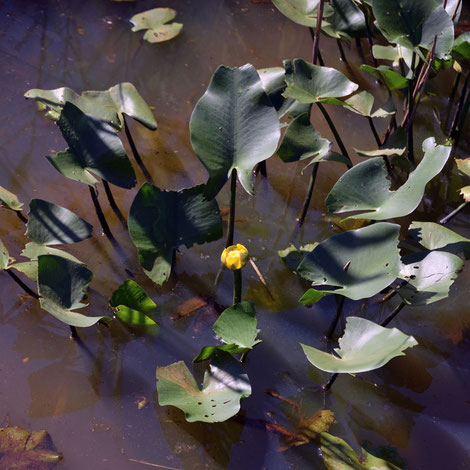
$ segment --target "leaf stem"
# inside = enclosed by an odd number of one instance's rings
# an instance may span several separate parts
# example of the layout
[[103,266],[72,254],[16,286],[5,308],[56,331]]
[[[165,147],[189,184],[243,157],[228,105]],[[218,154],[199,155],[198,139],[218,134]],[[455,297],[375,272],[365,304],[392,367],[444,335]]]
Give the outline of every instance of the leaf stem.
[[125,133],[132,151],[134,157],[145,178],[148,183],[155,184],[139,153],[136,146],[124,116],[124,121]]
[[449,214],[443,218],[438,222],[443,225],[444,225],[448,222],[462,210],[467,206],[468,202],[466,201],[461,204]]
[[328,382],[321,386],[324,391],[328,391],[334,383],[338,377],[340,375],[337,373],[333,373],[328,381]]
[[365,18],[365,22],[367,34],[367,36],[370,52],[371,57],[374,67],[376,68],[378,67],[378,63],[374,55],[373,54],[373,46],[372,31],[370,25],[370,18],[369,13],[367,7],[364,3],[360,2],[359,6],[363,13]]
[[315,182],[319,166],[318,162],[313,165],[312,171],[309,182],[307,193],[303,203],[302,209],[297,218],[297,224],[299,228],[303,225],[310,203],[313,192]]
[[406,305],[406,304],[403,300],[380,324],[380,326],[385,327],[391,322]]
[[15,212],[17,216],[22,222],[27,223],[28,221],[28,220],[23,214],[21,211],[15,211]]
[[71,334],[70,337],[74,340],[80,339],[79,338],[79,336],[77,330],[75,326],[70,325],[70,330]]
[[23,289],[26,293],[36,299],[39,299],[39,295],[27,286],[15,273],[10,270],[12,269],[6,269],[7,274]]
[[237,170],[233,168],[231,176],[231,185],[230,200],[229,219],[228,232],[227,236],[226,247],[233,245],[234,234],[235,216],[236,196],[237,174]]
[[312,63],[315,65],[317,61],[319,48],[319,44],[321,31],[321,27],[323,16],[324,6],[325,0],[320,0],[317,10],[317,19],[314,36],[313,40],[313,44]]
[[465,102],[465,98],[467,93],[468,84],[470,76],[470,72],[469,72],[466,77],[462,88],[460,97],[457,109],[452,122],[451,129],[449,135],[450,138],[454,135],[458,124],[463,107]]
[[117,242],[110,229],[99,202],[97,193],[93,186],[89,186],[90,193],[95,209],[95,211],[102,227],[103,231],[108,238],[112,243],[117,245]]
[[345,297],[339,294],[336,294],[337,306],[336,313],[334,318],[330,326],[326,335],[327,340],[331,340],[338,323],[341,316],[344,304],[345,298]]
[[444,131],[446,131],[449,123],[450,114],[452,109],[453,104],[458,88],[458,86],[462,77],[462,73],[458,72],[455,77],[451,92],[449,96],[449,101],[446,114],[444,125]]
[[237,304],[241,302],[242,294],[242,276],[241,269],[237,269],[233,271],[234,275],[233,296],[233,305]]
[[[320,49],[318,49],[318,63],[321,65],[319,66],[323,66],[325,65]],[[311,33],[312,42],[314,41],[315,35],[314,29],[311,27],[309,27],[310,35]]]
[[105,191],[107,197],[110,205],[113,211],[119,220],[123,228],[127,230],[127,222],[117,204],[115,200],[112,192],[108,182],[104,180],[102,180],[102,181]]

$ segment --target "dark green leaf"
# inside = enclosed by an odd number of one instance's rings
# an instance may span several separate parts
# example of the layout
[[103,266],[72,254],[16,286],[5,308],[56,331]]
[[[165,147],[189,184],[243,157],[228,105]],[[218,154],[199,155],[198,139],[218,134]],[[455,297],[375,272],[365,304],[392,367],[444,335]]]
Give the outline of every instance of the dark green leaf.
[[248,65],[238,68],[219,67],[212,78],[208,88],[195,107],[190,120],[191,143],[197,155],[209,173],[206,194],[209,199],[215,197],[227,180],[233,169],[236,169],[241,183],[248,193],[253,194],[252,170],[256,164],[268,158],[275,152],[280,136],[280,129],[278,116],[263,88],[262,81],[252,65]]
[[224,421],[235,415],[240,410],[240,398],[251,396],[251,388],[249,380],[240,363],[227,352],[219,351],[211,360],[210,369],[205,372],[202,390],[200,390],[194,378],[182,360],[178,362],[165,367],[157,367],[157,383],[158,401],[161,406],[170,405],[175,406],[185,412],[187,421],[219,422]]
[[383,82],[390,91],[406,88],[408,85],[408,80],[404,77],[389,67],[384,65],[375,68],[371,66],[363,64],[360,68],[361,70],[371,74],[378,79],[383,81]]
[[171,271],[171,265],[174,254],[176,248],[183,245],[190,247],[196,243],[201,244],[219,239],[222,235],[222,221],[218,205],[216,200],[209,201],[204,197],[205,185],[200,185],[180,191],[163,191],[152,185],[145,183],[138,192],[130,208],[128,224],[130,236],[139,252],[139,260],[146,273],[154,282],[161,284],[169,278]]
[[166,41],[172,39],[178,35],[181,31],[183,24],[179,23],[168,23],[176,17],[176,11],[169,8],[155,8],[135,15],[129,20],[133,24],[132,31],[146,30],[143,38],[149,42],[154,43]]
[[204,346],[193,360],[193,362],[198,362],[210,359],[212,357],[218,353],[218,351],[224,351],[231,354],[238,354],[246,352],[248,350],[245,348],[243,348],[235,344],[222,344],[224,345],[212,346]]
[[355,4],[353,0],[331,0],[330,4],[333,10],[333,14],[327,18],[327,22],[322,23],[322,31],[327,34],[333,37],[339,37],[343,36],[348,37],[365,37],[367,34],[365,19],[364,15],[360,8]]

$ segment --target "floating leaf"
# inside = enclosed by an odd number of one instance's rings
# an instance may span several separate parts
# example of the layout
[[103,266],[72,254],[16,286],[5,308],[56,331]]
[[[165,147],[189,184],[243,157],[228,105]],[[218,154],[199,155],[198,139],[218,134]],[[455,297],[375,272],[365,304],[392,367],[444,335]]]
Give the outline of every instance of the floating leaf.
[[400,271],[399,277],[408,281],[405,285],[396,290],[400,296],[408,305],[415,306],[420,306],[429,304],[443,299],[448,297],[450,287],[456,278],[458,273],[463,267],[464,261],[457,256],[451,253],[436,251],[431,252],[413,253],[403,258],[403,265]]
[[77,157],[71,150],[67,150],[46,157],[56,170],[64,176],[70,179],[86,184],[93,187],[98,181],[87,169],[82,166],[82,164]]
[[161,284],[169,278],[171,271],[171,265],[176,248],[183,245],[189,248],[196,243],[201,244],[219,239],[222,235],[222,221],[218,205],[216,200],[209,201],[204,197],[205,185],[200,185],[179,191],[163,191],[152,185],[145,183],[138,192],[130,209],[128,223],[129,233],[134,244],[138,249],[140,262],[147,275],[157,284]]
[[374,220],[382,220],[405,216],[414,211],[423,197],[426,184],[441,171],[450,155],[451,146],[436,145],[434,138],[428,138],[423,143],[424,156],[418,166],[409,176],[405,184],[395,191],[390,191],[390,182],[387,178],[387,173],[382,158],[372,158],[355,166],[344,174],[337,182],[327,197],[326,201],[329,211],[336,213],[349,212],[360,212],[359,214],[349,216],[349,218],[366,218]]
[[182,29],[183,24],[179,23],[167,23],[173,20],[176,16],[176,11],[170,8],[156,8],[134,15],[129,21],[134,25],[131,30],[134,32],[142,30],[146,30],[143,39],[151,43],[164,42],[178,36]]
[[395,328],[385,328],[371,321],[357,317],[347,317],[344,335],[339,340],[339,347],[334,350],[337,355],[329,354],[309,346],[301,345],[310,363],[322,371],[333,373],[357,373],[370,371],[380,368],[395,357],[404,355],[403,351],[418,344],[414,338],[403,333]]
[[20,202],[17,196],[4,188],[0,185],[0,207],[5,207],[15,211],[21,211],[22,209],[23,203]]
[[95,317],[89,317],[73,311],[87,306],[81,302],[85,296],[84,291],[88,286],[93,276],[92,272],[83,265],[61,257],[53,255],[41,255],[38,259],[38,289],[40,296],[40,303],[42,308],[61,321],[69,325],[80,327],[86,327],[94,325],[101,319],[107,319],[108,317],[101,316]]
[[212,357],[209,370],[205,372],[202,389],[200,390],[194,378],[182,360],[178,362],[165,367],[157,367],[157,383],[158,401],[161,406],[170,405],[175,406],[185,412],[187,421],[219,422],[224,421],[235,415],[240,410],[240,398],[251,396],[251,388],[249,380],[240,363],[227,352],[220,351]]
[[[320,243],[309,253],[305,256],[297,267],[296,272],[304,279],[311,282],[313,286],[321,286],[323,295],[335,293],[356,300],[373,296],[392,283],[398,275],[400,262],[398,246],[399,225],[384,222],[334,235]],[[338,288],[331,291],[332,286]],[[324,290],[326,286],[329,290]]]
[[54,468],[58,462],[62,459],[62,455],[56,451],[51,438],[47,431],[43,430],[30,432],[17,426],[14,427],[0,428],[0,468],[12,470],[46,470]]
[[316,27],[317,11],[319,0],[273,0],[273,4],[281,13],[294,22],[304,26],[312,27]]
[[359,458],[352,447],[343,440],[325,432],[320,435],[321,451],[323,460],[327,470],[402,470],[393,464],[375,456],[362,449],[363,454]]
[[191,143],[197,155],[209,173],[209,180],[207,184],[206,195],[211,199],[216,196],[227,180],[233,169],[236,169],[240,181],[247,192],[253,194],[252,170],[256,164],[268,158],[275,152],[280,136],[280,129],[278,116],[263,88],[262,81],[252,65],[248,64],[239,68],[219,67],[212,78],[208,88],[195,107],[190,120]]
[[303,103],[313,103],[317,102],[344,105],[344,103],[336,98],[349,95],[357,89],[358,85],[350,81],[345,75],[333,68],[314,65],[301,59],[294,59],[294,61],[284,61],[286,72],[285,78],[287,86],[283,96],[293,98]]
[[456,159],[455,161],[457,165],[458,170],[465,175],[470,177],[470,158],[466,159]]
[[407,135],[402,127],[398,127],[393,133],[384,145],[378,149],[374,150],[362,150],[354,149],[359,156],[364,157],[391,156],[394,155],[401,155],[405,152],[407,144]]
[[406,88],[408,85],[408,80],[388,66],[382,65],[376,68],[368,65],[363,64],[360,68],[361,70],[371,74],[372,75],[383,82],[390,91],[394,91],[400,89]]
[[0,270],[3,270],[7,268],[9,261],[9,253],[7,249],[1,240],[0,241]]
[[155,303],[135,281],[131,280],[127,280],[114,292],[109,302],[117,317],[122,321],[133,326],[153,326],[157,324],[149,317],[153,312],[157,306]]
[[279,256],[285,265],[291,270],[295,272],[302,259],[316,247],[319,243],[313,243],[302,246],[298,249],[293,245],[291,245],[287,248],[283,250],[279,250],[278,253]]
[[376,111],[372,113],[372,109],[374,102],[374,96],[366,91],[361,92],[356,94],[346,100],[345,102],[350,105],[347,109],[363,116],[374,118],[384,118],[388,116],[393,115],[396,111],[393,105],[393,100],[390,101],[382,108],[377,109]]
[[117,129],[121,129],[124,124],[124,120],[123,113],[139,122],[149,129],[154,130],[157,128],[157,124],[149,107],[132,83],[127,82],[123,82],[112,87],[104,91],[85,91],[80,95],[71,89],[66,87],[50,90],[32,89],[26,92],[24,96],[44,105],[50,110],[49,115],[53,120],[58,120],[61,112],[66,102],[70,102],[80,109],[83,113],[99,120],[105,121]]
[[420,47],[430,50],[432,46],[435,36],[438,36],[435,48],[435,56],[439,58],[446,58],[452,47],[454,36],[454,25],[449,15],[436,0],[372,0],[373,11],[378,26],[382,33],[389,42],[401,45],[410,49],[416,49]]
[[49,159],[56,169],[65,176],[70,176],[70,172],[77,171],[75,181],[79,178],[88,184],[91,182],[89,174],[84,171],[89,170],[103,179],[119,187],[130,188],[136,185],[136,175],[120,139],[109,124],[84,114],[80,109],[68,101],[63,108],[57,124],[70,149],[57,155],[52,155]]

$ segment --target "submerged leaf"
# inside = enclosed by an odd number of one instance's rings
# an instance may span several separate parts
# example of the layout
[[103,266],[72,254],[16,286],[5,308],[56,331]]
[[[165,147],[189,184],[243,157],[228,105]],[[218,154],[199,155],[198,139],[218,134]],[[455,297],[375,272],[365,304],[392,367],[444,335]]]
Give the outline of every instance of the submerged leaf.
[[146,30],[143,39],[151,43],[163,42],[174,38],[179,35],[183,26],[181,23],[167,23],[173,20],[176,16],[176,11],[170,8],[155,8],[135,15],[129,20],[133,25],[131,30],[134,32],[142,30]]
[[118,318],[122,321],[133,326],[150,326],[157,324],[147,315],[151,315],[157,306],[141,287],[134,280],[126,280],[113,294],[109,303]]
[[252,170],[256,164],[267,159],[275,152],[280,136],[280,128],[278,116],[263,88],[262,81],[252,65],[248,64],[238,68],[219,67],[213,76],[207,90],[195,106],[190,122],[191,143],[197,155],[209,173],[206,194],[209,199],[215,197],[229,177],[233,169],[236,169],[240,182],[248,193],[253,194]]
[[320,435],[322,457],[327,470],[402,470],[393,464],[375,456],[362,449],[363,455],[359,457],[355,452],[352,447],[343,440],[325,432]]
[[400,262],[398,246],[399,225],[384,222],[334,235],[317,245],[310,253],[306,254],[295,270],[300,276],[318,288],[315,292],[308,292],[309,296],[318,297],[318,289],[322,287],[321,294],[333,293],[342,295],[354,300],[371,297],[392,283],[398,275]]
[[329,354],[315,348],[301,344],[303,350],[311,364],[323,371],[333,373],[360,373],[378,369],[395,357],[404,355],[403,351],[418,344],[414,338],[403,333],[395,328],[385,328],[371,321],[357,317],[347,317],[344,335],[339,340],[339,347],[334,350],[337,355]]
[[237,414],[240,408],[240,399],[251,395],[251,388],[249,380],[240,363],[228,353],[223,351],[219,351],[212,357],[209,370],[205,372],[202,390],[200,390],[193,376],[182,360],[178,362],[165,367],[157,367],[157,383],[158,401],[161,406],[170,405],[175,406],[185,412],[186,420],[190,422],[199,421],[212,423],[224,421]]
[[152,185],[145,183],[138,192],[130,208],[128,221],[129,233],[134,244],[139,252],[139,260],[146,274],[157,284],[161,284],[169,278],[173,258],[176,248],[183,245],[189,248],[195,243],[202,244],[219,239],[222,235],[222,220],[216,199],[209,201],[204,197],[205,185],[200,185],[179,191],[163,191]]
[[337,182],[327,197],[326,201],[329,211],[336,213],[349,212],[361,212],[358,214],[349,216],[349,218],[368,218],[374,220],[382,220],[405,216],[414,211],[423,197],[426,184],[441,171],[450,155],[451,146],[436,145],[434,138],[428,138],[423,143],[424,156],[418,166],[409,176],[405,184],[395,191],[390,191],[390,182],[387,178],[387,173],[382,158],[372,158],[355,166],[344,174]]
[[5,207],[15,211],[21,211],[22,209],[23,203],[20,202],[17,196],[4,188],[0,185],[0,207]]

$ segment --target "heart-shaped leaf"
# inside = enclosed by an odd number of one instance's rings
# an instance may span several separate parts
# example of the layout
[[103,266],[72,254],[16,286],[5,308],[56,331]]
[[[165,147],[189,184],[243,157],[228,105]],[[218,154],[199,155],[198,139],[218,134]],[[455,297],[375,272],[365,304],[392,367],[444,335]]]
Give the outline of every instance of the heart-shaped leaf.
[[374,118],[384,118],[388,116],[393,115],[396,111],[393,104],[393,100],[389,101],[384,107],[385,108],[380,108],[373,112],[372,113],[372,109],[374,102],[374,96],[366,91],[361,92],[356,94],[346,100],[345,102],[350,105],[347,109],[363,116]]
[[268,158],[275,152],[280,136],[280,128],[278,116],[263,88],[262,81],[252,65],[248,64],[239,68],[219,67],[212,78],[207,90],[195,106],[190,122],[191,143],[197,155],[209,173],[206,194],[210,199],[216,196],[227,180],[233,169],[236,169],[240,181],[247,192],[253,194],[252,170],[256,164]]
[[301,59],[294,59],[294,61],[284,61],[286,73],[285,79],[287,84],[287,87],[283,95],[297,100],[303,103],[313,103],[317,102],[344,105],[344,103],[336,98],[349,95],[357,89],[358,85],[350,81],[345,75],[333,68],[314,65]]
[[103,179],[119,187],[130,188],[136,185],[136,177],[133,168],[120,139],[108,123],[86,115],[72,103],[67,102],[64,106],[57,124],[70,149],[57,155],[52,155],[49,159],[56,169],[67,177],[73,166],[81,168],[74,179],[86,179],[85,183],[90,184],[89,174],[83,173],[85,170],[89,170]]
[[189,248],[195,243],[202,244],[219,239],[222,235],[222,220],[216,199],[208,201],[204,196],[205,186],[201,185],[179,191],[163,191],[152,185],[145,183],[138,192],[130,209],[128,221],[129,233],[134,244],[138,249],[140,262],[147,275],[157,284],[161,284],[169,278],[171,271],[171,265],[176,248],[183,245]]
[[259,331],[257,327],[256,313],[253,303],[244,301],[226,309],[215,322],[213,326],[214,333],[226,344],[222,346],[207,346],[202,349],[193,361],[199,361],[208,359],[220,349],[231,353],[232,354],[245,352],[253,347],[262,341],[256,338]]
[[135,15],[129,20],[133,25],[131,30],[134,32],[142,30],[146,30],[143,39],[151,43],[154,43],[166,41],[178,36],[182,29],[183,24],[179,23],[168,23],[176,17],[176,11],[170,8],[155,8]]
[[392,283],[396,278],[399,272],[400,262],[398,247],[399,226],[391,223],[378,223],[373,225],[335,235],[318,244],[311,252],[307,253],[295,270],[304,279],[311,282],[313,286],[321,286],[323,295],[333,293],[342,295],[354,300],[371,297]]
[[429,304],[443,299],[448,297],[450,287],[457,277],[458,272],[463,268],[464,261],[457,256],[451,253],[439,251],[430,251],[432,252],[413,253],[403,258],[403,264],[400,272],[399,277],[408,281],[407,284],[396,289],[401,298],[409,305],[414,306],[420,306]]
[[333,373],[356,373],[365,372],[377,369],[389,362],[392,358],[403,355],[403,351],[418,344],[414,338],[403,333],[395,328],[385,328],[371,321],[357,317],[347,317],[344,335],[339,340],[339,347],[334,350],[337,355],[329,354],[309,346],[301,345],[310,363],[322,371]]
[[32,89],[26,92],[24,96],[34,100],[43,105],[49,110],[48,116],[54,120],[58,120],[61,112],[66,102],[70,102],[80,109],[83,113],[99,120],[105,121],[117,129],[121,129],[124,123],[123,113],[139,122],[149,129],[154,130],[157,128],[157,124],[149,107],[132,83],[127,82],[123,82],[112,87],[104,91],[85,91],[80,95],[71,89],[66,87],[50,90]]
[[153,312],[157,306],[155,303],[135,281],[131,280],[126,280],[113,294],[109,303],[118,318],[122,321],[132,326],[153,326],[157,323],[149,317]]
[[23,203],[20,202],[17,196],[4,188],[0,185],[0,207],[4,207],[16,211],[21,211],[22,209]]
[[441,171],[450,155],[451,146],[436,145],[434,138],[428,138],[423,143],[424,157],[414,171],[410,174],[406,183],[395,191],[390,191],[390,182],[387,178],[387,172],[384,165],[384,161],[380,158],[372,158],[355,166],[344,174],[337,182],[327,197],[326,201],[329,211],[336,213],[351,212],[361,212],[358,214],[349,216],[349,218],[363,218],[375,220],[382,220],[406,216],[415,210],[423,197],[426,184]]
[[170,405],[175,406],[185,412],[186,420],[190,422],[198,421],[209,422],[219,422],[224,421],[237,414],[240,408],[240,399],[251,395],[251,388],[249,380],[240,363],[228,353],[223,351],[219,351],[212,357],[209,370],[205,372],[202,390],[200,390],[194,378],[183,361],[178,362],[165,367],[157,367],[157,383],[158,401],[161,406]]
[[94,274],[83,265],[61,257],[53,255],[41,255],[38,259],[38,291],[40,295],[40,306],[45,310],[61,321],[71,326],[84,327],[92,326],[100,320],[109,318],[104,316],[93,317],[89,317],[74,311],[88,305],[81,303],[85,296],[84,292],[91,280]]
[[377,24],[382,33],[389,42],[401,45],[410,49],[415,49],[420,47],[430,50],[436,36],[435,56],[439,58],[446,58],[452,47],[454,35],[454,25],[449,15],[437,0],[373,0],[372,5]]
[[382,81],[390,91],[394,91],[400,89],[407,88],[409,80],[396,72],[391,68],[387,66],[383,65],[376,68],[368,65],[362,64],[360,69],[372,75],[376,78]]
[[362,455],[359,457],[350,445],[338,437],[337,437],[324,432],[320,434],[321,454],[327,470],[401,470],[399,467],[389,462],[374,456],[366,451],[362,447]]

